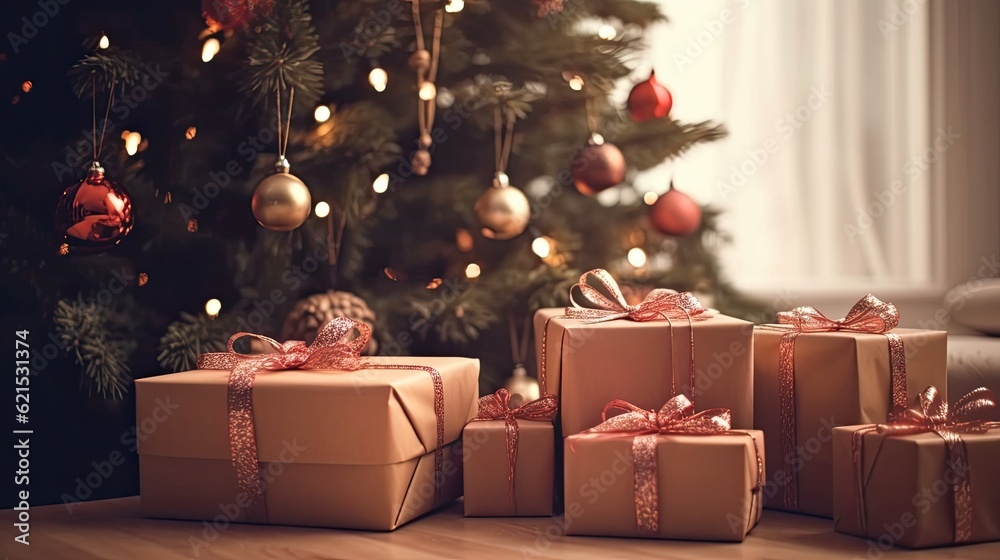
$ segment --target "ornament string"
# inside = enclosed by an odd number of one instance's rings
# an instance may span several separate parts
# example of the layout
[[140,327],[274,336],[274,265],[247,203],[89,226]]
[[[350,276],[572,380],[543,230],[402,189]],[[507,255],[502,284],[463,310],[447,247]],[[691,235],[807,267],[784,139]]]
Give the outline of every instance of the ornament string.
[[[417,68],[416,71],[418,92],[425,82],[435,83],[439,60],[440,50],[440,43],[443,30],[444,7],[442,2],[442,6],[436,10],[430,53],[429,69]],[[421,99],[418,94],[418,127],[421,138],[429,137],[435,116],[435,106],[433,98],[428,100]],[[417,51],[426,51],[420,8],[420,0],[412,0],[411,4],[413,17]],[[425,149],[429,147],[421,145]]]
[[[497,173],[504,173],[508,164],[512,148],[513,140],[513,131],[516,117],[510,108],[503,109],[498,105],[494,112],[496,165]],[[506,120],[506,128],[504,131],[504,120]]]
[[112,81],[109,87],[109,95],[99,143],[97,136],[97,124],[96,120],[97,112],[96,95],[97,97],[96,77],[92,75],[92,144],[94,152],[94,161],[98,161],[100,153],[103,151],[103,145],[106,134],[107,126],[111,108],[113,104],[115,88],[117,83],[117,78],[113,76]]
[[508,309],[508,322],[512,353],[512,357],[515,367],[519,365],[523,366],[527,359],[528,341],[528,335],[530,323],[530,316],[526,315],[524,318],[520,337],[518,337],[513,312]]
[[283,131],[281,119],[281,94],[280,85],[276,87],[276,107],[277,125],[278,147],[278,155],[280,159],[285,158],[290,134],[290,121],[293,108],[295,88],[291,87],[289,91],[288,109],[286,119],[286,123]]

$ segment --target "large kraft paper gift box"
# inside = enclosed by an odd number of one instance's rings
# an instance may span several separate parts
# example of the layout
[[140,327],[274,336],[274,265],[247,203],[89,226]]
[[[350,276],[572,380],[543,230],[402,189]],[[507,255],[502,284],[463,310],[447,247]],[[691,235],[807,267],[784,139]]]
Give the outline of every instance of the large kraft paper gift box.
[[470,517],[552,516],[554,509],[554,469],[555,439],[552,421],[558,406],[557,398],[551,394],[513,409],[509,407],[510,394],[505,388],[479,399],[478,415],[463,430],[464,484],[464,515]]
[[711,409],[694,415],[689,404],[687,414],[666,413],[674,419],[663,420],[664,412],[676,400],[688,401],[681,394],[663,407],[654,424],[649,413],[632,406],[632,412],[612,418],[593,430],[570,436],[564,440],[564,472],[565,522],[567,534],[580,535],[741,542],[760,519],[764,461],[762,432],[754,430],[728,430],[728,421],[720,421],[720,409]]
[[[476,415],[479,360],[463,358],[370,358],[362,362],[355,355],[354,371],[331,369],[304,369],[257,372],[249,396],[251,433],[235,436],[226,404],[234,398],[229,370],[203,369],[136,380],[137,419],[150,417],[158,403],[171,402],[174,411],[139,443],[141,508],[145,516],[180,519],[212,520],[224,516],[227,521],[377,530],[391,530],[457,498],[462,493],[461,450],[455,443],[467,421]],[[340,318],[330,324],[349,321],[346,325],[363,331],[351,348],[358,353],[367,341],[367,326]],[[247,442],[256,446],[247,469],[232,457],[248,452]],[[316,348],[324,337],[322,331],[311,348]]]
[[809,306],[778,314],[780,324],[757,327],[754,332],[754,425],[765,433],[768,461],[765,507],[826,517],[833,516],[833,460],[832,429],[836,426],[886,422],[892,413],[900,413],[921,390],[930,385],[946,387],[947,334],[942,331],[895,328],[899,318],[895,307],[869,295],[859,301],[845,318],[838,321],[830,320]]
[[[616,284],[606,272],[598,270],[585,275],[573,290],[582,289],[588,304],[596,308],[548,308],[537,311],[534,318],[539,379],[543,391],[558,395],[560,400],[559,420],[563,436],[579,433],[601,422],[600,411],[609,400],[619,398],[649,409],[657,407],[674,395],[682,393],[690,396],[693,376],[695,406],[699,409],[720,407],[730,409],[734,428],[753,428],[753,323],[704,310],[690,294],[655,290],[638,306],[627,306]],[[598,275],[612,298],[601,296],[588,283],[588,275]]]
[[[1000,540],[1000,421],[982,421],[983,415],[967,405],[974,400],[993,402],[994,420],[1000,420],[996,415],[995,400],[985,389],[978,389],[951,411],[931,422],[909,419],[894,425],[863,425],[834,428],[834,522],[836,531],[868,539],[869,550],[879,555],[894,546],[921,548]],[[943,401],[935,393],[927,400],[937,400],[936,409]]]

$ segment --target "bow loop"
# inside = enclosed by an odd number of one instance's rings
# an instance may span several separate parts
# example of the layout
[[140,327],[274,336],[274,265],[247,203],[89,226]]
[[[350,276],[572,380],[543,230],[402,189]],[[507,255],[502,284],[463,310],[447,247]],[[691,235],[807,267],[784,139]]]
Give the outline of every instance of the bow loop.
[[806,332],[847,331],[882,334],[892,330],[899,324],[899,313],[893,304],[883,302],[870,293],[856,303],[844,318],[837,320],[832,320],[811,306],[803,306],[777,314],[778,323],[791,325],[795,331]]
[[[675,434],[706,435],[723,433],[731,429],[731,414],[729,409],[715,408],[695,413],[694,406],[685,395],[681,394],[669,399],[658,412],[642,409],[624,400],[616,399],[607,404],[602,413],[602,423],[586,432],[601,433],[611,432],[645,434]],[[625,411],[621,414],[608,419],[607,412],[615,409]]]
[[659,288],[652,290],[638,305],[629,305],[613,277],[605,269],[596,269],[583,274],[580,279],[570,290],[570,299],[572,306],[566,308],[566,316],[573,318],[587,319],[592,322],[601,322],[624,318],[639,322],[680,319],[702,316],[707,317],[708,311],[701,304],[694,295],[688,292],[681,293],[671,290]]

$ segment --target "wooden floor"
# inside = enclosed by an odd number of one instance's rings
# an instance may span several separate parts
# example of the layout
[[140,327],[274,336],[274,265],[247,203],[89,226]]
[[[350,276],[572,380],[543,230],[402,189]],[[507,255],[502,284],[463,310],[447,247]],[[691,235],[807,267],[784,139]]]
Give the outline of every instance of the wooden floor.
[[762,521],[742,544],[700,543],[695,542],[560,536],[558,518],[514,518],[492,519],[463,517],[460,502],[443,511],[420,519],[392,533],[381,533],[233,524],[216,535],[212,543],[195,551],[191,541],[206,538],[201,523],[144,519],[138,516],[138,497],[76,504],[71,516],[63,506],[32,507],[30,547],[14,543],[11,524],[12,510],[3,511],[3,537],[0,554],[9,559],[124,559],[147,560],[183,558],[248,560],[257,559],[368,558],[408,560],[446,558],[513,558],[632,559],[667,558],[770,559],[880,558],[935,559],[939,558],[1000,559],[1000,543],[917,551],[891,550],[881,555],[868,551],[867,541],[832,532],[832,522],[823,519],[766,511]]

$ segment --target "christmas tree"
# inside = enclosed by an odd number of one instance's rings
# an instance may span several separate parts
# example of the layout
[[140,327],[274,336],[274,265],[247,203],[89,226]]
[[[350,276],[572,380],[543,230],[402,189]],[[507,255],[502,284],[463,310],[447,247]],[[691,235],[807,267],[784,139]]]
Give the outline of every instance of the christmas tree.
[[[2,267],[9,275],[2,303],[10,318],[36,323],[54,349],[42,359],[68,364],[86,392],[116,400],[128,392],[131,378],[193,368],[198,353],[221,350],[235,331],[308,338],[319,321],[344,312],[373,323],[378,354],[459,355],[482,357],[481,390],[492,391],[520,361],[527,362],[527,319],[540,307],[563,306],[583,270],[609,268],[634,301],[656,286],[697,292],[725,313],[744,317],[756,310],[722,278],[714,249],[725,240],[709,207],[700,212],[676,189],[660,200],[631,186],[636,174],[726,134],[713,122],[683,123],[671,118],[669,91],[651,79],[637,86],[630,111],[613,95],[623,82],[651,68],[643,60],[643,31],[664,18],[655,4],[633,0],[403,1],[210,0],[169,3],[95,2],[46,29],[29,19],[10,41],[5,86],[14,99],[5,106]],[[115,232],[85,239],[75,234],[80,217],[63,207],[94,159],[102,165],[113,201],[97,223]],[[288,160],[290,175],[274,172],[279,152]],[[265,178],[278,190],[263,193]]]

